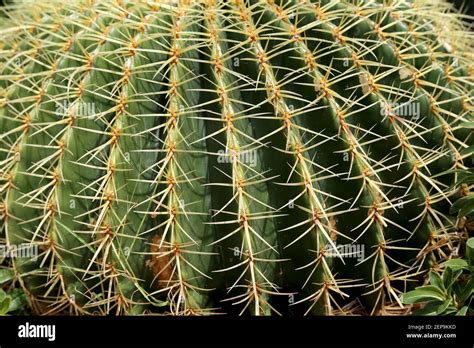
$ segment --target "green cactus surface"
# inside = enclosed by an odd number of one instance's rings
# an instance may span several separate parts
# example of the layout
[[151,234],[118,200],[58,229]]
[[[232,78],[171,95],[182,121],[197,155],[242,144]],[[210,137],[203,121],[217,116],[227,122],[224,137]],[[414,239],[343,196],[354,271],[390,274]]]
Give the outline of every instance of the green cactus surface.
[[0,26],[0,240],[10,248],[21,247],[32,255],[12,258],[11,267],[36,314],[147,314],[206,315],[210,314],[291,315],[391,314],[403,310],[400,294],[421,285],[429,270],[447,259],[462,237],[448,209],[462,194],[455,185],[457,172],[473,167],[473,35],[447,2],[440,0],[325,0],[65,1],[38,1],[11,4]]

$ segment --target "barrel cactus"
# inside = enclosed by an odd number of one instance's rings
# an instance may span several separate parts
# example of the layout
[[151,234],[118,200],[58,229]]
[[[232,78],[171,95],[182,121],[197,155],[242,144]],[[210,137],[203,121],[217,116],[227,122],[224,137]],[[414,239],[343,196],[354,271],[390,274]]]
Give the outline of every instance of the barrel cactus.
[[472,167],[472,113],[473,91],[472,38],[461,18],[442,0],[321,0],[69,1],[42,1],[12,4],[1,27],[0,90],[0,234],[8,247],[28,246],[34,256],[12,258],[12,267],[36,314],[152,314],[199,315],[216,314],[287,315],[388,314],[403,306],[399,295],[420,285],[429,269],[448,258],[462,238],[448,209],[462,193],[453,185],[458,171]]

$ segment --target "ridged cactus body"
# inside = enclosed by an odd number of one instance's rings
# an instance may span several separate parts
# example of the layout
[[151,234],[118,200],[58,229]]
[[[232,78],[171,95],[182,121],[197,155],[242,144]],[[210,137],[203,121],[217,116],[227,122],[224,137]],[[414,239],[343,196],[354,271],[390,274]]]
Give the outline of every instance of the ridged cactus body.
[[448,210],[457,195],[455,170],[472,166],[472,109],[473,87],[471,37],[442,1],[305,0],[299,1],[235,0],[231,1],[105,2],[39,3],[14,6],[2,27],[0,139],[1,234],[9,246],[25,244],[38,249],[37,257],[13,259],[13,267],[36,313],[133,314],[149,313],[200,314],[227,313],[263,315],[292,313],[337,314],[360,312],[383,315],[400,306],[399,294],[420,282],[425,271],[449,255],[460,239]]

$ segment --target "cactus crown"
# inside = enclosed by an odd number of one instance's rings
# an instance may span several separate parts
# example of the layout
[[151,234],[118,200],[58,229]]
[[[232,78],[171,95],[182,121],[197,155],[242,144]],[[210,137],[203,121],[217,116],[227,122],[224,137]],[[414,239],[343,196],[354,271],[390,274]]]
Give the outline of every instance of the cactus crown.
[[36,312],[87,314],[168,312],[173,314],[244,313],[256,314],[289,313],[339,314],[360,311],[384,314],[401,305],[399,294],[429,268],[445,258],[461,238],[447,210],[459,193],[452,185],[456,178],[451,170],[472,167],[472,105],[473,97],[472,36],[444,1],[372,0],[309,0],[293,1],[235,0],[151,2],[118,1],[38,2],[12,6],[1,28],[0,145],[1,234],[8,245],[28,245],[38,251],[35,258],[14,258],[13,266]]

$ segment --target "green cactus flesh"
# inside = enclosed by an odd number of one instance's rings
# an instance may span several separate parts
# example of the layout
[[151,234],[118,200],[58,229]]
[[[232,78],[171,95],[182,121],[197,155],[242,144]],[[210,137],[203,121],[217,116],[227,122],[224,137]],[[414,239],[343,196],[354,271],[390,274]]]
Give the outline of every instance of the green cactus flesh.
[[13,258],[13,268],[36,313],[107,314],[337,314],[351,313],[386,314],[400,306],[399,294],[420,283],[424,273],[449,254],[457,237],[455,222],[448,216],[449,206],[458,194],[454,169],[472,167],[473,136],[467,123],[472,121],[473,80],[471,34],[464,30],[461,20],[444,1],[305,0],[297,1],[236,0],[228,1],[182,1],[149,3],[128,1],[39,2],[13,6],[1,25],[0,88],[0,237],[9,246],[26,245],[37,251],[35,257]]

